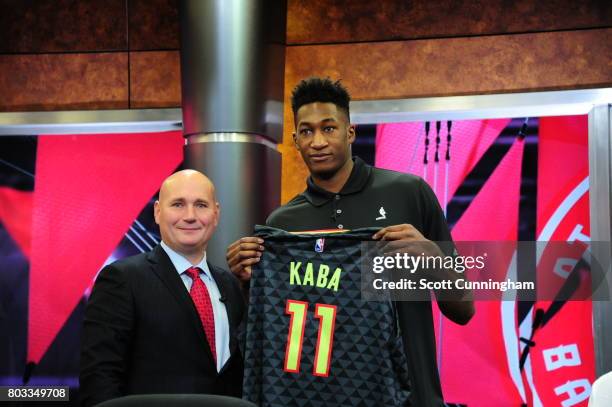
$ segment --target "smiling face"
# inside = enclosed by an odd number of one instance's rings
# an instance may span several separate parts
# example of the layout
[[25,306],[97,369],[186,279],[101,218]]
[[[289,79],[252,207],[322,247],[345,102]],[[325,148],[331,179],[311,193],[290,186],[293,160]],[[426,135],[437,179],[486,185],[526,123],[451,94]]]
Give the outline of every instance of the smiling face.
[[355,138],[354,126],[350,125],[347,114],[332,103],[315,102],[301,106],[298,110],[295,118],[296,122],[296,132],[293,136],[295,144],[310,172],[314,178],[330,179],[336,175],[343,167],[350,166],[351,154],[350,146]]
[[203,255],[207,245],[217,226],[219,217],[219,205],[215,199],[214,187],[210,180],[201,173],[193,170],[184,170],[174,174],[165,180],[160,189],[159,200],[155,202],[154,211],[155,221],[159,226],[162,239],[172,249],[186,256]]

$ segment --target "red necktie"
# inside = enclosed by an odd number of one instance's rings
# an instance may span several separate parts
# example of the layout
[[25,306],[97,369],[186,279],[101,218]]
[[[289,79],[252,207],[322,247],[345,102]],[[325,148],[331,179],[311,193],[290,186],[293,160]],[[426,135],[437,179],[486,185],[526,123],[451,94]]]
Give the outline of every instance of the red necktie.
[[209,293],[207,287],[199,277],[199,273],[200,269],[196,267],[192,267],[186,270],[186,274],[194,281],[190,290],[190,295],[199,315],[216,365],[215,327],[213,309]]

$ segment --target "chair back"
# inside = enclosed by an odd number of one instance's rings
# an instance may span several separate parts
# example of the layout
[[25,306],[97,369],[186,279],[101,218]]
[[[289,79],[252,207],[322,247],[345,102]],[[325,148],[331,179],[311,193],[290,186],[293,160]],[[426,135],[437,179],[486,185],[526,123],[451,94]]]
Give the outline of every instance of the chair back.
[[588,407],[608,407],[612,406],[612,372],[608,372],[597,379],[593,384],[589,401]]
[[257,407],[256,405],[248,401],[232,397],[214,395],[194,394],[148,394],[144,395],[131,395],[109,400],[99,404],[95,407],[191,407]]

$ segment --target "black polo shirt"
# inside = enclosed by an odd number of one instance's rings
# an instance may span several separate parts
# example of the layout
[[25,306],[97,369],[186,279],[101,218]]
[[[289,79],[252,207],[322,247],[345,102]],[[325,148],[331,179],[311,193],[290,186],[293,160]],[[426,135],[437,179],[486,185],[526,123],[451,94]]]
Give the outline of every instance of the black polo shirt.
[[310,176],[307,181],[307,189],[289,202],[273,211],[266,221],[266,225],[290,231],[299,231],[325,229],[354,229],[368,227],[381,227],[406,223],[412,224],[428,239],[434,241],[450,241],[451,237],[442,211],[432,190],[420,177],[388,170],[379,169],[368,165],[355,156],[353,169],[349,178],[339,193],[335,194],[327,191],[314,184]]
[[[411,224],[416,228],[428,239],[434,241],[452,241],[442,210],[433,192],[421,178],[412,175],[371,167],[355,156],[353,169],[349,178],[339,193],[335,194],[318,187],[309,176],[305,191],[271,213],[266,222],[269,226],[290,231],[301,231],[327,229],[354,229],[366,227],[382,227],[406,223]],[[443,406],[442,394],[436,362],[436,351],[431,302],[398,302],[396,305],[409,369],[412,388],[412,404],[416,406]]]

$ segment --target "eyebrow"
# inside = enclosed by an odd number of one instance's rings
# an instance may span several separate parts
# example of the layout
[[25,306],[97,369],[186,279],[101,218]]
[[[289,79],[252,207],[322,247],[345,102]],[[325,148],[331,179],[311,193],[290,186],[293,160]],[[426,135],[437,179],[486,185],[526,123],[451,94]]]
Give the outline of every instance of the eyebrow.
[[[179,202],[184,202],[188,201],[184,198],[182,197],[176,197],[178,198],[174,198],[169,201],[170,203]],[[199,198],[195,200],[194,203],[209,203],[209,200]]]
[[[331,122],[337,122],[339,121],[332,117],[328,118],[326,118],[319,121],[318,123]],[[311,124],[313,123],[304,121],[299,123],[299,126],[306,125],[313,125]]]

